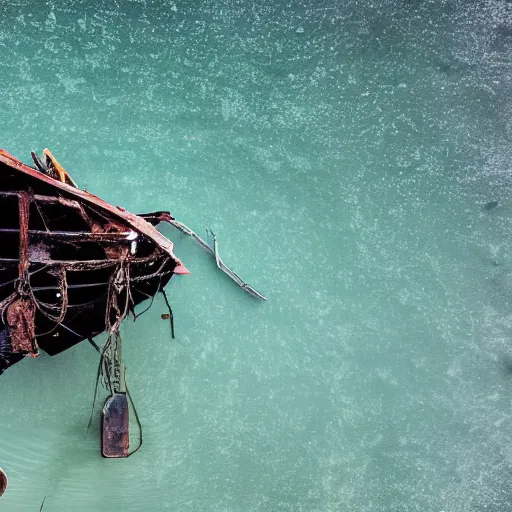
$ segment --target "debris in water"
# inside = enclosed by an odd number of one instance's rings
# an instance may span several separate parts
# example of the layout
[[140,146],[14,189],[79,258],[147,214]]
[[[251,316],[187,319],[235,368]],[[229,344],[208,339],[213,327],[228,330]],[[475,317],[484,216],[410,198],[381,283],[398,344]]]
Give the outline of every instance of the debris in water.
[[486,211],[490,211],[494,209],[499,205],[498,201],[490,201],[485,204],[483,208]]
[[0,496],[2,496],[6,489],[8,484],[8,481],[6,473],[0,467]]

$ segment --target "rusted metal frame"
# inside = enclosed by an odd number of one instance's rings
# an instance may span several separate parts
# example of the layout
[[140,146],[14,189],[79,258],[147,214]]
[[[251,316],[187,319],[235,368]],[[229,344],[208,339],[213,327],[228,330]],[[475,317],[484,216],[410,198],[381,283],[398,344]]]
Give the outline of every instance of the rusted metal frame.
[[[55,203],[59,203],[65,206],[76,207],[80,204],[75,200],[71,200],[58,196],[49,196],[38,194],[33,194],[32,197],[35,200],[44,202]],[[23,192],[14,192],[0,191],[0,197],[18,197]]]
[[[38,194],[33,194],[32,196],[35,200],[40,201],[49,202],[60,203],[65,206],[73,206],[72,203],[79,204],[76,200],[69,200],[59,196],[50,196]],[[19,196],[22,192],[18,191],[14,192],[0,191],[0,197],[10,197]]]
[[[59,204],[63,206],[74,208],[80,210],[84,210],[79,202],[75,200],[69,199],[59,196],[51,196],[36,194],[32,197],[37,201],[49,203],[54,203]],[[88,222],[91,219],[87,216]]]
[[162,262],[158,269],[152,273],[141,276],[132,277],[131,280],[135,282],[142,281],[154,278],[164,274],[173,273],[172,269],[168,271],[162,270],[169,262],[170,258],[165,258]]
[[25,279],[29,264],[29,214],[30,202],[31,202],[29,194],[25,192],[20,192],[18,197],[19,201],[19,230],[14,230],[19,233],[19,262],[18,266],[19,272],[19,279],[21,280]]
[[[37,202],[35,200],[34,203],[40,216],[43,223],[47,231],[49,231],[47,224],[47,220],[41,211]],[[0,197],[18,197],[18,201],[20,196],[20,192],[0,192]],[[34,198],[33,194],[31,198]]]
[[[60,231],[28,230],[28,234],[32,236],[47,237],[71,241],[82,241],[105,242],[111,242],[115,243],[124,241],[131,242],[125,238],[130,236],[131,232],[125,232],[119,233],[111,232],[107,233],[103,232],[82,232]],[[21,230],[14,228],[0,228],[0,233],[17,233]]]
[[86,212],[82,205],[77,201],[68,199],[58,196],[48,196],[36,194],[34,198],[36,202],[43,202],[53,204],[57,204],[77,210],[80,215],[84,221],[88,226],[92,228],[93,224],[92,220]]
[[[83,269],[86,270],[98,268],[106,268],[110,266],[114,266],[117,262],[114,260],[86,260],[82,261],[70,260],[50,260],[46,261],[35,261],[29,262],[33,265],[36,264],[40,265],[51,266],[66,265],[67,267],[80,266],[84,265]],[[0,261],[16,263],[18,264],[20,259],[16,258],[0,258]]]
[[[51,260],[39,262],[30,262],[32,265],[37,264],[50,266],[59,265],[65,265],[68,270],[74,270],[73,267],[84,267],[77,270],[99,269],[114,266],[118,263],[116,260],[111,260],[103,259],[101,260]],[[150,255],[138,258],[129,258],[130,263],[139,264],[152,262],[156,260],[156,255],[154,253]],[[0,258],[0,262],[20,263],[18,258]]]
[[[63,206],[69,207],[77,210],[87,225],[92,226],[93,223],[90,217],[88,216],[83,207],[78,201],[64,198],[59,196],[49,196],[38,194],[31,195],[36,202],[43,202],[53,204],[59,204]],[[18,197],[21,192],[4,192],[0,191],[0,197]]]
[[103,219],[107,225],[113,225],[112,218],[108,216],[103,212],[99,209],[94,207],[96,205],[88,205],[89,209],[97,216]]
[[39,195],[34,195],[34,203],[42,219],[44,224],[47,231],[50,231],[47,225],[45,217],[40,209],[39,204],[40,202],[50,204],[57,204],[64,207],[71,208],[77,211],[77,212],[88,227],[92,230],[94,225],[93,221],[86,212],[82,205],[76,201],[67,199],[60,197],[55,197]]
[[[70,285],[68,283],[67,288],[70,289],[78,289],[96,287],[102,286],[106,286],[109,284],[106,282],[103,282],[99,283],[89,283]],[[33,292],[34,291],[45,291],[56,290],[60,289],[59,286],[54,285],[50,285],[48,286],[32,287]]]

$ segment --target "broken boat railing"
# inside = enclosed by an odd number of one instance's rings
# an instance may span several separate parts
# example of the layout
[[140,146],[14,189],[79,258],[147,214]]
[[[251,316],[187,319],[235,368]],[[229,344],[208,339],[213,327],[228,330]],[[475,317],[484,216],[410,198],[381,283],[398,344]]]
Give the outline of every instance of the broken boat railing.
[[267,300],[266,297],[249,285],[237,274],[226,265],[222,260],[219,254],[217,238],[211,230],[207,230],[207,235],[211,235],[213,239],[213,248],[204,240],[192,230],[184,224],[176,220],[169,215],[161,216],[161,220],[167,222],[180,231],[194,239],[204,249],[215,257],[217,267],[223,272],[239,286],[248,293],[257,298],[263,300]]

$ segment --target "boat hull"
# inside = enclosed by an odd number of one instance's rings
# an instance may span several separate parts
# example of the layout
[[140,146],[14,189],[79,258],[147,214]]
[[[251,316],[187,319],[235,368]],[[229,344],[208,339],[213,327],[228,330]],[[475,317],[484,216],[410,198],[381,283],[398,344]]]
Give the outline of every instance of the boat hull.
[[173,274],[189,273],[173,252],[173,244],[142,217],[110,204],[93,195],[44,174],[22,163],[4,151],[0,151],[0,373],[26,356],[36,357],[40,349],[51,355],[56,355],[82,341],[106,331],[115,332],[124,318],[140,303],[153,297],[166,286]]

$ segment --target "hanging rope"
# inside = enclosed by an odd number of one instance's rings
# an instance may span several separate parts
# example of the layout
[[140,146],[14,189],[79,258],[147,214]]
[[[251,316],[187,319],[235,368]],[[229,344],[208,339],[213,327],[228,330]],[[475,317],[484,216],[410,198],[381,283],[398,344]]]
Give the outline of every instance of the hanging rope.
[[129,390],[127,383],[125,381],[126,392],[132,407],[137,424],[139,433],[139,443],[137,447],[128,453],[128,457],[132,455],[139,450],[142,445],[143,441],[142,425],[141,424],[138,413]]
[[[85,430],[85,438],[87,438],[88,432],[91,426],[96,402],[97,397],[100,378],[103,378],[103,382],[107,381],[109,390],[112,395],[112,389],[110,376],[107,369],[104,368],[105,356],[111,337],[109,336],[102,349],[100,353],[100,357],[95,384],[93,400],[90,418],[87,426]],[[96,348],[99,352],[99,348],[90,337],[89,340]]]
[[[67,283],[66,270],[64,266],[62,266],[51,270],[49,273],[57,276],[57,288],[59,291],[57,297],[61,298],[60,306],[56,306],[52,304],[46,303],[39,300],[35,297],[32,287],[29,286],[29,293],[38,310],[48,319],[58,325],[62,323],[66,315],[68,307],[68,287]],[[54,315],[48,311],[59,311],[58,315]]]
[[[85,439],[91,427],[97,398],[100,379],[102,379],[104,386],[109,392],[111,397],[114,394],[115,382],[119,382],[120,377],[117,370],[111,370],[119,367],[120,361],[116,360],[117,344],[121,342],[120,333],[111,333],[101,350],[91,337],[87,339],[95,349],[100,353],[100,357],[95,384],[93,400],[89,421],[85,431]],[[142,427],[139,416],[127,384],[125,380],[126,394],[132,407],[139,434],[138,446],[127,454],[127,457],[138,451],[142,445],[143,439]]]

